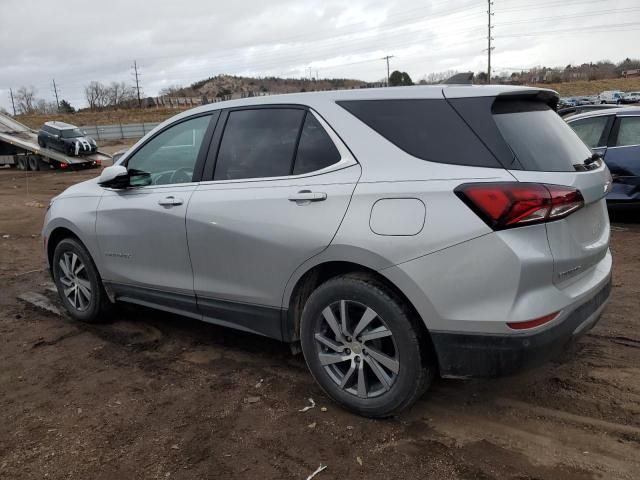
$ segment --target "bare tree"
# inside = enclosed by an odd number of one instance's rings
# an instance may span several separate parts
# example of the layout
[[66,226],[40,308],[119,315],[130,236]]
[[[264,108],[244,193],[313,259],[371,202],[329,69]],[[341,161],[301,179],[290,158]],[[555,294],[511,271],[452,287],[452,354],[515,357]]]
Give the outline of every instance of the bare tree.
[[105,85],[100,82],[96,81],[92,81],[85,87],[84,91],[86,99],[90,109],[93,110],[105,107],[109,104],[109,96],[108,89]]
[[171,85],[160,90],[159,95],[162,96],[184,96],[184,87],[180,86],[182,85]]
[[16,107],[19,112],[23,114],[33,113],[35,109],[35,105],[36,101],[35,97],[36,91],[33,86],[29,87],[21,86],[17,91],[15,95]]
[[120,106],[134,99],[136,93],[134,87],[128,86],[123,82],[117,82],[113,81],[107,89],[108,105],[115,107]]
[[48,102],[44,99],[37,99],[35,102],[34,113],[43,114],[51,114],[57,112],[57,102]]

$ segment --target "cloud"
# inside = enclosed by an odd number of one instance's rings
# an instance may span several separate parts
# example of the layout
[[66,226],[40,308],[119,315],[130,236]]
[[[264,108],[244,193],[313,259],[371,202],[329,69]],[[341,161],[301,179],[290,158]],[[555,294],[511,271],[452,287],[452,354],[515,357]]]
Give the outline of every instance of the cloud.
[[[78,107],[84,104],[82,87],[92,80],[133,82],[131,67],[135,59],[141,67],[144,93],[154,96],[163,86],[189,83],[221,73],[256,75],[304,76],[310,67],[322,77],[349,77],[375,81],[387,75],[383,55],[392,54],[391,67],[406,71],[416,80],[430,72],[452,69],[478,71],[486,68],[486,3],[474,0],[436,0],[427,4],[397,0],[292,0],[211,2],[206,0],[138,2],[115,0],[105,3],[90,3],[84,1],[4,0],[0,4],[0,58],[4,59],[0,75],[0,106],[9,108],[8,89],[34,84],[40,97],[52,99],[51,80],[55,78],[62,96]],[[640,18],[640,8],[634,0],[597,1],[593,0],[511,0],[494,4],[495,46],[493,63],[496,70],[537,65],[563,65],[607,58],[616,60],[635,55]],[[591,32],[590,25],[623,25]],[[513,36],[546,31],[552,32],[531,37]]]

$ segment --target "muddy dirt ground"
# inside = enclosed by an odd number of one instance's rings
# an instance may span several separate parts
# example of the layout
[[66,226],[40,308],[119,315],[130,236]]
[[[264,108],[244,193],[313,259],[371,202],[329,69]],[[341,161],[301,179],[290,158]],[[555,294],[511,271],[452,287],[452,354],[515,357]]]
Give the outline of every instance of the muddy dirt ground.
[[[564,479],[640,479],[640,222],[640,210],[616,214],[612,235],[615,270],[612,300],[599,324],[560,360],[521,375],[504,379],[464,381],[438,380],[412,409],[396,419],[377,421],[359,418],[333,405],[313,382],[302,359],[277,342],[141,308],[128,307],[119,312],[112,324],[89,326],[36,309],[15,299],[24,291],[47,292],[49,280],[41,247],[40,229],[48,200],[67,186],[97,174],[97,170],[78,172],[22,172],[0,169],[0,479],[72,478],[81,479],[304,479],[321,464],[328,466],[315,479]],[[318,406],[301,414],[310,397]]]

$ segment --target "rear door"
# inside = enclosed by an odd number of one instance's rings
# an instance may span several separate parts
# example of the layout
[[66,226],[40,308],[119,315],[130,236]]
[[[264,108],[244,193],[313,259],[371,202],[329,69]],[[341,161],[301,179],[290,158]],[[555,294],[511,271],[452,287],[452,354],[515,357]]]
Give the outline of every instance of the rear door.
[[[554,283],[563,284],[592,269],[607,254],[609,237],[609,222],[605,198],[609,184],[609,172],[603,161],[585,167],[585,162],[593,154],[586,145],[548,104],[553,102],[552,92],[543,91],[527,93],[506,94],[474,103],[475,110],[471,110],[461,99],[451,101],[476,131],[481,131],[488,144],[514,178],[521,182],[543,183],[572,187],[581,191],[585,206],[563,219],[546,223],[547,235],[554,262]],[[477,113],[479,108],[484,108],[485,117]],[[491,134],[497,128],[498,136]],[[490,110],[490,117],[485,114]]]
[[606,152],[605,160],[612,174],[614,183],[613,188],[608,198],[613,201],[635,202],[640,201],[640,115],[626,115],[618,116],[613,127],[608,148]]
[[569,119],[567,122],[582,141],[595,153],[605,156],[610,135],[615,118],[615,115],[601,115],[573,120]]
[[210,181],[202,182],[191,197],[187,217],[187,231],[194,276],[194,287],[201,312],[210,319],[271,336],[280,337],[280,312],[285,285],[294,270],[307,259],[319,253],[329,245],[344,216],[360,173],[360,167],[325,122],[311,111],[301,107],[271,107],[265,108],[248,108],[231,110],[223,114],[215,138],[220,138],[217,154],[213,145],[205,172]]

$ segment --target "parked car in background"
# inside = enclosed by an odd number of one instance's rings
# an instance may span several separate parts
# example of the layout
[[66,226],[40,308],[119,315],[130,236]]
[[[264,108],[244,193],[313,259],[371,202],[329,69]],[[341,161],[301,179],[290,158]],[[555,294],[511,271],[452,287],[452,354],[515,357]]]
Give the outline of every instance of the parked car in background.
[[586,97],[576,97],[576,106],[591,105],[593,104],[597,101],[592,97],[584,96]]
[[588,104],[590,105],[568,106],[562,107],[558,106],[557,112],[560,116],[565,118],[569,116],[590,111],[599,111],[618,108],[620,107],[620,105],[614,104]]
[[384,417],[401,412],[420,397],[436,374],[457,378],[504,375],[551,359],[598,321],[610,295],[612,258],[609,249],[609,220],[605,203],[610,174],[601,161],[591,162],[591,152],[554,111],[558,99],[554,91],[529,87],[438,85],[303,93],[249,98],[211,104],[181,113],[154,129],[97,178],[70,187],[51,202],[45,217],[43,235],[46,255],[62,302],[72,318],[93,323],[106,318],[112,302],[136,303],[299,345],[315,381],[337,402],[365,416]]
[[38,144],[44,148],[51,148],[62,152],[70,156],[89,155],[97,152],[97,143],[93,138],[88,136],[76,126],[62,122],[55,121],[51,121],[45,123],[38,133]]
[[624,92],[617,90],[610,91],[605,91],[601,92],[598,96],[598,102],[601,104],[620,104],[622,101],[622,97],[624,96]]
[[640,91],[638,92],[629,92],[624,95],[621,99],[621,103],[624,104],[629,104],[640,103]]
[[621,107],[616,109],[594,111],[573,116],[566,120],[569,125],[593,152],[602,156],[610,171],[613,179],[612,188],[607,197],[607,201],[611,203],[640,203],[640,107]]
[[557,104],[558,109],[564,108],[573,107],[577,106],[577,102],[576,98],[572,97],[561,97],[558,102],[558,106]]

